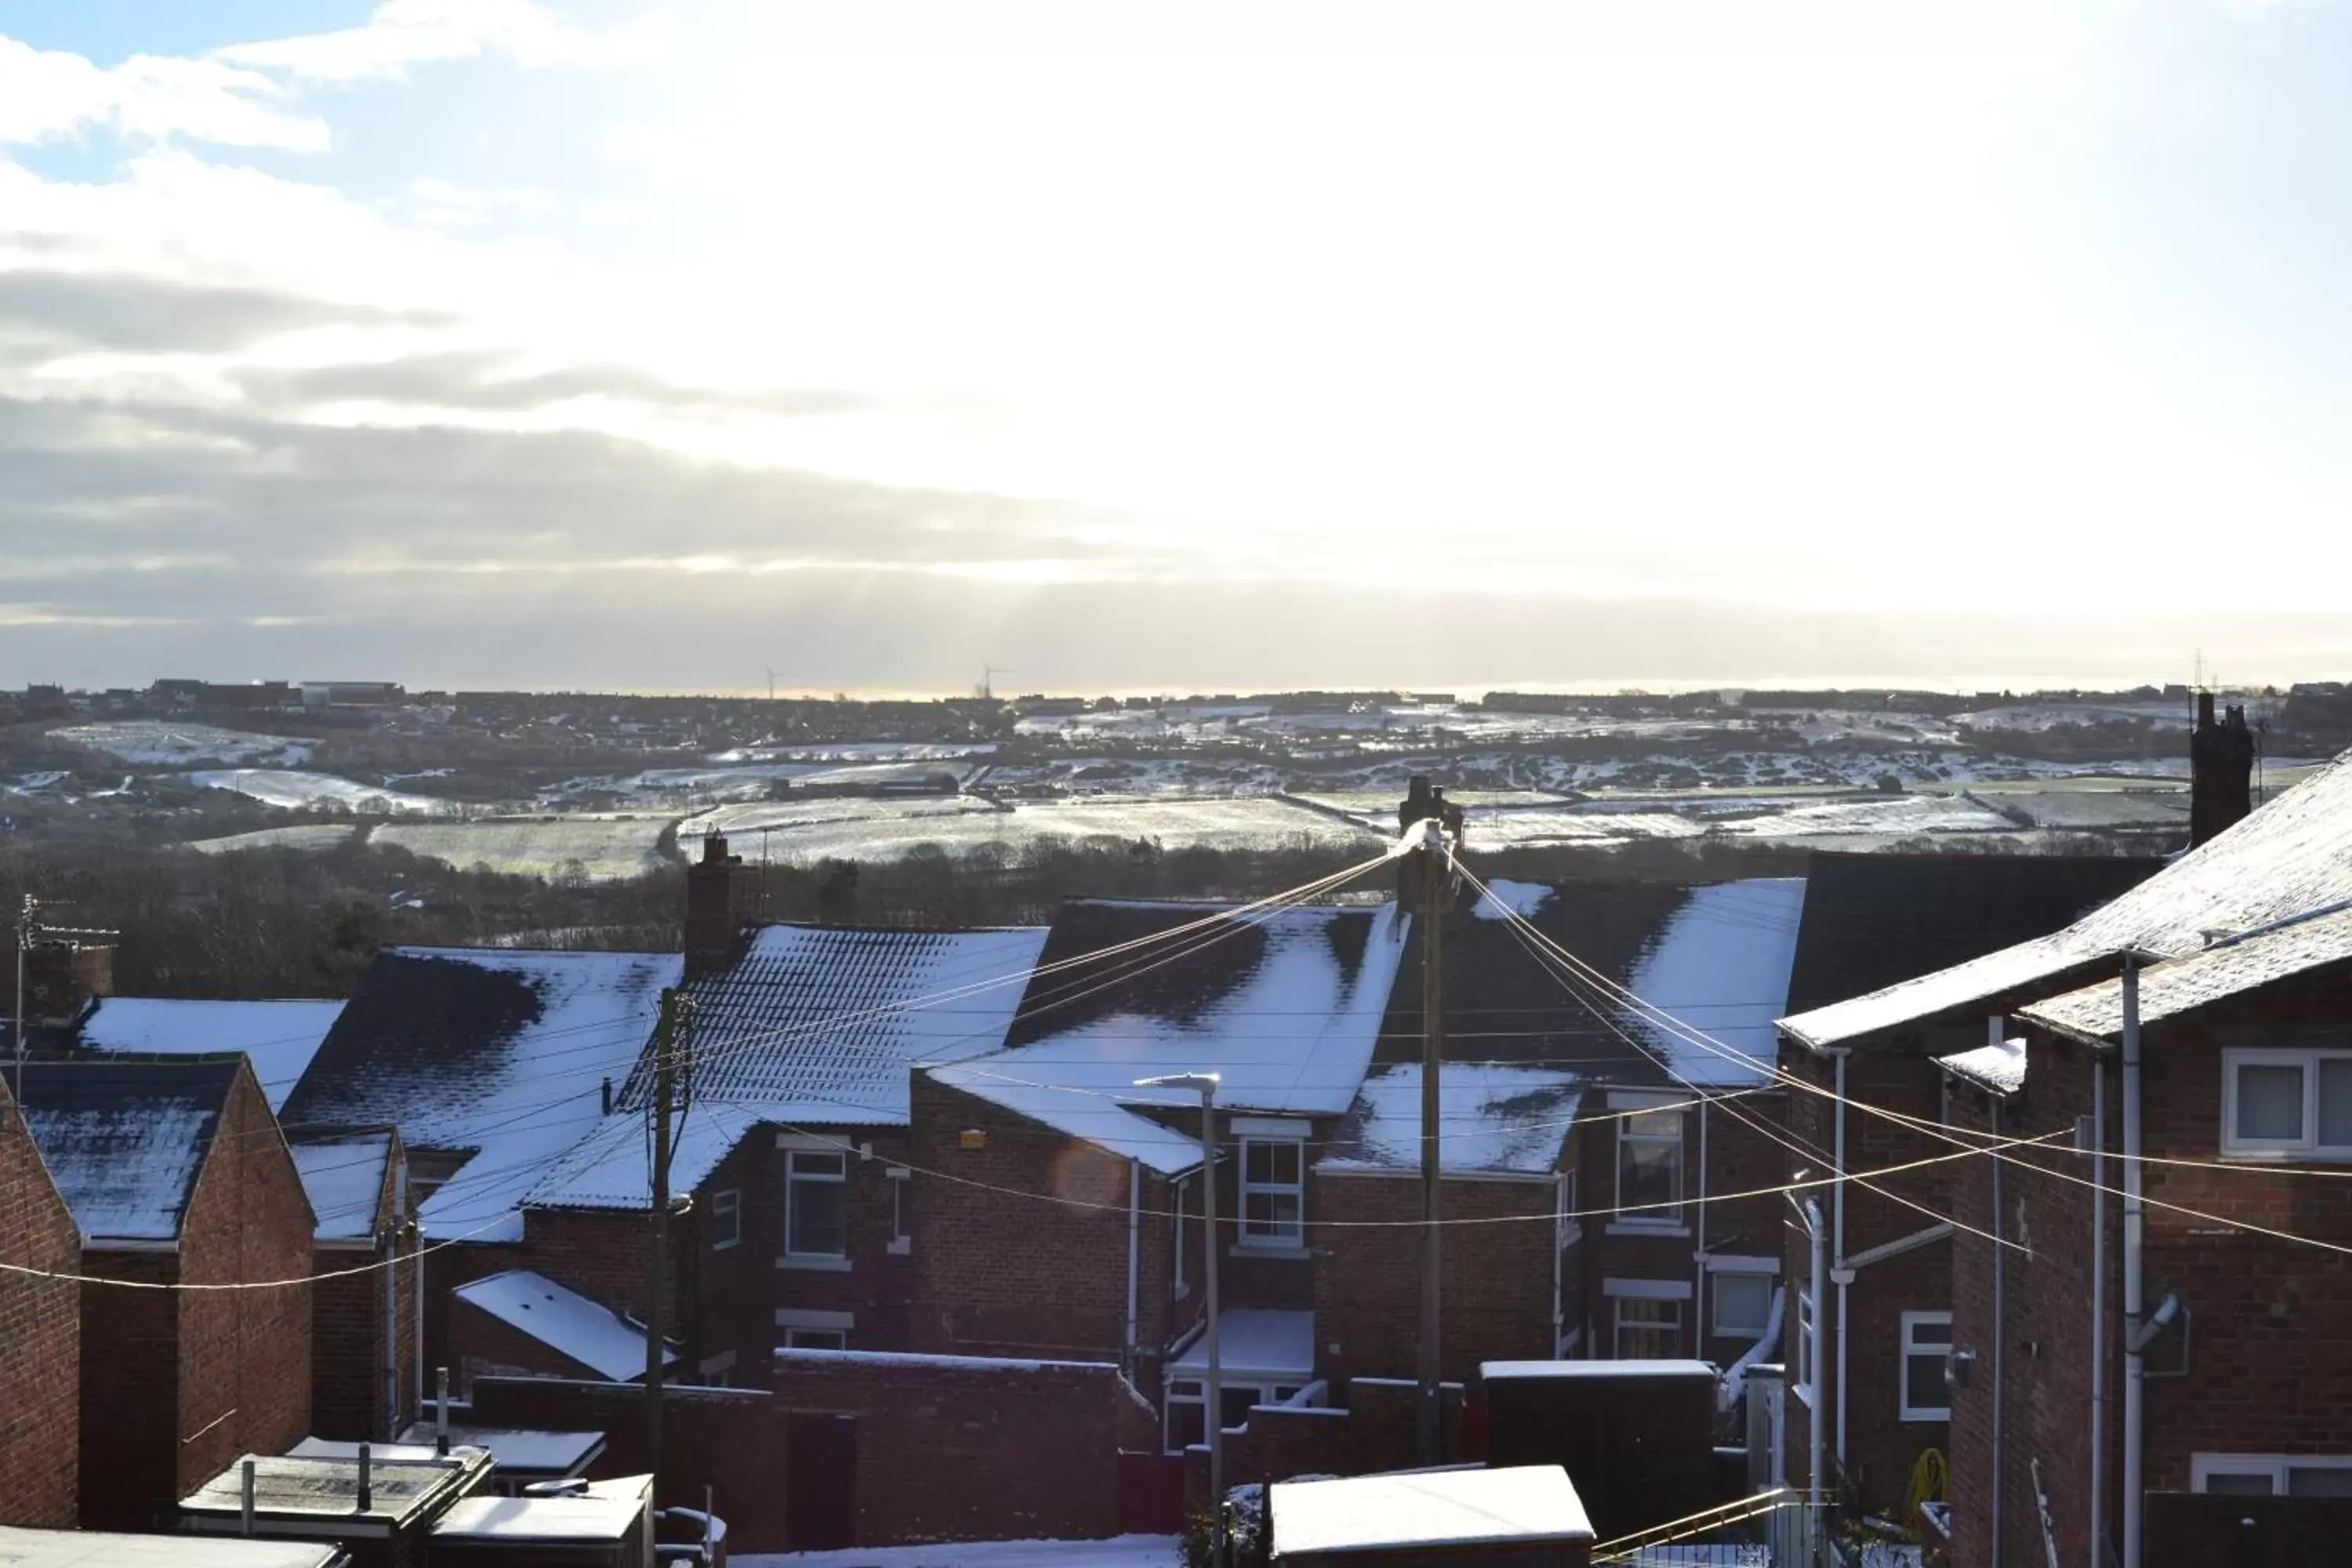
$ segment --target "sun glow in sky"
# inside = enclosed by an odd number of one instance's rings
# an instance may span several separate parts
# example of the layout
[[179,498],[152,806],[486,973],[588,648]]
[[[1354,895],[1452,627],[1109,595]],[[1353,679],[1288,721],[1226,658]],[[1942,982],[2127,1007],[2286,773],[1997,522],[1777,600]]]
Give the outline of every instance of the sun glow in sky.
[[2197,644],[2244,679],[2341,677],[2351,643],[2346,195],[2352,162],[2340,101],[2352,21],[2323,3],[1247,5],[437,0],[0,4],[0,683],[383,672],[415,683],[747,687],[775,667],[809,687],[951,689],[992,658],[1044,687],[1913,679],[2178,679]]

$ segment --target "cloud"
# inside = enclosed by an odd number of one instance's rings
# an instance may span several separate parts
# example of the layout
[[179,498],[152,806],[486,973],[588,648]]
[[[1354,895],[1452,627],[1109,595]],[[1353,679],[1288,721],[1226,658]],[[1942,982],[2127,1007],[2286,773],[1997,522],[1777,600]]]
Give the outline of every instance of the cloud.
[[213,352],[237,349],[276,333],[339,322],[376,324],[428,320],[415,314],[336,303],[264,289],[210,286],[122,273],[89,273],[28,268],[0,271],[0,344],[11,339],[65,347],[139,353]]
[[332,138],[324,121],[286,107],[282,86],[266,74],[218,60],[137,55],[112,68],[100,68],[79,54],[38,49],[0,35],[0,144],[44,142],[102,129],[135,141],[154,142],[175,136],[224,144],[310,153],[325,152]]
[[282,73],[299,81],[336,84],[399,78],[412,66],[502,55],[528,67],[616,64],[645,58],[660,44],[665,33],[657,17],[604,33],[582,27],[536,0],[383,0],[362,25],[348,29],[230,46],[212,51],[212,59]]
[[735,412],[795,416],[852,413],[875,406],[871,398],[834,389],[722,389],[682,384],[643,369],[621,364],[585,364],[527,373],[513,373],[511,356],[487,350],[456,350],[437,353],[296,369],[261,368],[245,372],[237,378],[247,395],[263,406],[295,410],[338,403],[392,404],[428,409],[520,413],[579,398],[606,398],[675,409],[714,413]]

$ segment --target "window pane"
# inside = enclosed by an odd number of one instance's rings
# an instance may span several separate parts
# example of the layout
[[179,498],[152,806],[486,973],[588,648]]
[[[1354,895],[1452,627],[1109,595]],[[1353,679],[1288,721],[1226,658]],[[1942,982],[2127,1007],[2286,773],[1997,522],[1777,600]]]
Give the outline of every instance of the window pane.
[[1624,1118],[1621,1127],[1625,1136],[1662,1139],[1679,1141],[1683,1113],[1679,1110],[1655,1110],[1637,1113]]
[[2237,1067],[2236,1137],[2252,1140],[2299,1140],[2303,1135],[2303,1068],[2292,1064],[2244,1064]]
[[1244,1384],[1241,1385],[1221,1385],[1220,1391],[1223,1425],[1229,1429],[1245,1425],[1252,1406],[1265,1402],[1263,1390],[1256,1385]]
[[2335,1466],[2291,1466],[2288,1470],[2287,1495],[2294,1497],[2352,1497],[2352,1468]]
[[1774,1282],[1770,1276],[1759,1274],[1718,1274],[1715,1279],[1717,1331],[1728,1334],[1760,1334],[1768,1318]]
[[792,1173],[798,1175],[824,1175],[841,1176],[845,1171],[845,1156],[839,1153],[803,1152],[794,1152],[790,1155]]
[[2253,1496],[2273,1496],[2273,1481],[2267,1474],[2213,1472],[2207,1475],[2203,1489],[2210,1494]]
[[911,1234],[911,1182],[905,1179],[897,1179],[890,1184],[893,1195],[893,1239],[908,1239]]
[[1948,1409],[1949,1402],[1944,1357],[1939,1354],[1911,1354],[1905,1358],[1905,1405],[1916,1411]]
[[2352,1058],[2327,1058],[2318,1063],[2318,1143],[2329,1146],[2352,1146]]
[[801,1255],[844,1256],[845,1251],[843,1220],[844,1184],[821,1181],[794,1181],[790,1184],[787,1252]]
[[787,1329],[787,1348],[811,1350],[842,1350],[845,1348],[845,1334],[843,1330]]
[[1672,1220],[1677,1216],[1672,1208],[1637,1208],[1642,1205],[1671,1205],[1680,1199],[1680,1145],[1622,1141],[1621,1144],[1619,1205],[1636,1210],[1629,1217],[1636,1219]]
[[1915,1321],[1906,1326],[1909,1341],[1913,1346],[1948,1346],[1953,1342],[1949,1321]]
[[1197,1402],[1171,1402],[1167,1408],[1168,1446],[1172,1450],[1205,1442],[1206,1433],[1203,1405]]
[[1276,1192],[1256,1192],[1245,1196],[1244,1235],[1261,1239],[1298,1239],[1300,1233],[1300,1199],[1297,1194]]

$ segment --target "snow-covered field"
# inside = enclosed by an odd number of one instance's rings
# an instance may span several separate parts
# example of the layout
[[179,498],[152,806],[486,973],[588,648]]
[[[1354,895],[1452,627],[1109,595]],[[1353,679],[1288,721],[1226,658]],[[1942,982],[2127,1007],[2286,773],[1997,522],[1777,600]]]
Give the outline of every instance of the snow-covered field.
[[2156,728],[2186,731],[2192,722],[2192,713],[2187,699],[2130,703],[2034,703],[2014,704],[1956,715],[1952,722],[1962,729],[1977,731],[2005,730],[2042,733],[2060,727],[2145,723]]
[[231,853],[249,849],[286,848],[308,851],[330,850],[345,843],[358,829],[358,825],[346,823],[295,825],[191,842],[186,847],[206,854]]
[[806,861],[827,858],[875,860],[899,859],[927,843],[958,855],[993,846],[1013,854],[1052,839],[1113,838],[1123,842],[1155,841],[1167,849],[1203,847],[1226,850],[1371,846],[1378,841],[1371,830],[1276,798],[1065,800],[1013,803],[1002,809],[971,796],[897,799],[816,798],[719,809],[680,823],[679,843],[689,845],[705,831],[717,830],[739,838],[738,852],[758,853],[752,837],[766,829],[765,852],[776,860]]
[[184,777],[188,783],[205,787],[230,790],[270,805],[289,809],[333,807],[365,815],[460,816],[464,810],[457,803],[385,789],[331,774],[278,769],[237,769],[188,773]]
[[557,878],[576,876],[596,880],[624,879],[658,870],[668,862],[658,843],[670,822],[667,816],[581,816],[528,818],[499,818],[455,823],[387,823],[373,829],[371,845],[397,847],[463,868],[482,865],[502,874]]
[[257,767],[295,767],[310,760],[311,742],[267,734],[238,731],[205,724],[149,720],[98,721],[64,727],[48,731],[55,740],[104,752],[133,764],[178,767],[208,762]]

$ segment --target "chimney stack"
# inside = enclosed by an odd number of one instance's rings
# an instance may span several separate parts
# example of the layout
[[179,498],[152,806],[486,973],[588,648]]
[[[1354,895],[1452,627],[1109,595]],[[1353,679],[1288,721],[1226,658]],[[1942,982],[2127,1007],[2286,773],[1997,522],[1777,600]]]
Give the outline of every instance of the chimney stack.
[[704,973],[724,963],[732,953],[740,932],[758,921],[761,902],[759,868],[743,865],[741,857],[730,854],[724,836],[713,833],[705,836],[701,858],[688,868],[684,946],[688,974]]
[[2252,772],[2257,745],[2240,705],[2228,705],[2221,721],[2216,721],[2214,695],[2208,690],[2198,693],[2198,719],[2190,738],[2191,769],[2191,847],[2204,844],[2246,816],[2252,809]]

